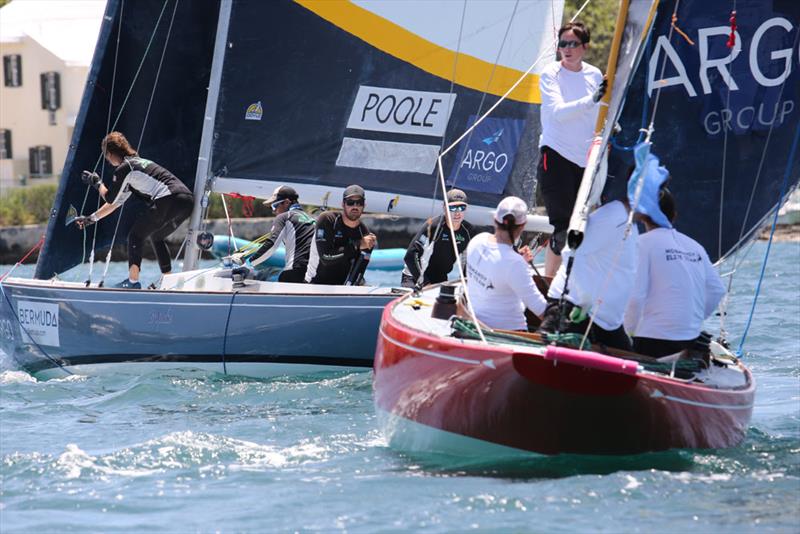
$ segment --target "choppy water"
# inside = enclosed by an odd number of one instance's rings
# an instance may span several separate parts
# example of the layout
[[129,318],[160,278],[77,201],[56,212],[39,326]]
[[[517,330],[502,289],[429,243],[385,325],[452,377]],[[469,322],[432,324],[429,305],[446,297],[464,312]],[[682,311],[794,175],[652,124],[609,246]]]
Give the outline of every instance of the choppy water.
[[[371,395],[371,373],[324,374],[288,379],[257,380],[187,372],[164,374],[81,377],[39,382],[12,368],[3,355],[0,364],[0,522],[1,532],[126,531],[411,531],[458,532],[466,530],[556,532],[797,532],[800,524],[800,243],[775,243],[747,344],[747,359],[759,384],[752,425],[742,446],[724,451],[683,451],[611,460],[565,457],[505,466],[458,466],[433,457],[404,457],[387,448],[376,426]],[[765,246],[758,242],[736,276],[727,328],[738,335],[743,331]],[[110,282],[124,276],[125,265],[114,265]],[[372,281],[394,283],[395,272]]]

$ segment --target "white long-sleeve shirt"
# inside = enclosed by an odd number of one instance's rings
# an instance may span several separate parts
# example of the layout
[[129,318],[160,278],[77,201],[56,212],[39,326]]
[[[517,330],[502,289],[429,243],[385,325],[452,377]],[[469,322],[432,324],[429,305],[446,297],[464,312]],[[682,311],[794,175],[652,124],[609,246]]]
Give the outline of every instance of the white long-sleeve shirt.
[[569,257],[576,254],[569,280],[567,300],[593,314],[595,323],[605,330],[614,330],[622,326],[627,303],[632,292],[637,264],[637,244],[638,232],[635,225],[628,237],[623,241],[627,218],[627,210],[621,201],[613,201],[600,207],[589,215],[583,242],[576,252],[569,250],[562,252],[562,263],[551,284],[548,294],[550,298],[558,299],[562,294],[566,276],[566,269]]
[[543,315],[547,303],[544,297],[539,291],[534,283],[532,270],[523,257],[509,245],[495,242],[492,234],[482,232],[471,240],[466,250],[467,274],[467,287],[470,301],[478,319],[492,328],[519,330],[526,330],[527,326],[524,314],[526,307],[538,315]]
[[711,263],[706,252],[699,243],[674,229],[656,228],[642,235],[639,240],[639,262],[634,289],[625,314],[625,328],[633,336],[677,341],[692,340],[700,334],[703,322],[716,308],[725,293],[723,282]]
[[581,167],[585,167],[599,108],[592,98],[603,77],[601,71],[595,67],[586,63],[582,63],[582,69],[576,73],[563,67],[560,62],[553,62],[541,72],[539,83],[542,101],[541,110],[541,132],[539,147],[548,146],[570,161]]

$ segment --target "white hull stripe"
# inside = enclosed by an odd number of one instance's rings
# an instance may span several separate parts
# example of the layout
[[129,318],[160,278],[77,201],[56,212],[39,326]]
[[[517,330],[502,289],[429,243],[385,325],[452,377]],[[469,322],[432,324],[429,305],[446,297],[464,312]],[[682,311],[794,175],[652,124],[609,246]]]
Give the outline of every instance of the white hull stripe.
[[[186,306],[193,307],[230,307],[230,302],[218,303],[159,301],[98,300],[84,299],[70,299],[69,302],[75,302],[99,304],[115,304],[148,305]],[[337,309],[378,309],[382,310],[385,306],[331,305],[306,305],[284,304],[259,304],[235,303],[234,307],[276,308],[319,308],[326,309],[330,308]],[[14,295],[14,299],[43,301],[50,302],[62,302],[62,299],[47,297],[41,297]]]
[[379,333],[389,342],[407,350],[440,359],[442,359],[470,365],[483,365],[492,369],[495,369],[496,367],[492,359],[488,359],[479,361],[453,356],[415,347],[401,342],[391,337],[381,328]]
[[726,410],[748,410],[753,408],[754,404],[752,403],[745,405],[717,404],[713,404],[696,401],[691,400],[664,394],[660,390],[655,390],[650,394],[651,398],[662,398],[666,400],[683,404],[706,408]]

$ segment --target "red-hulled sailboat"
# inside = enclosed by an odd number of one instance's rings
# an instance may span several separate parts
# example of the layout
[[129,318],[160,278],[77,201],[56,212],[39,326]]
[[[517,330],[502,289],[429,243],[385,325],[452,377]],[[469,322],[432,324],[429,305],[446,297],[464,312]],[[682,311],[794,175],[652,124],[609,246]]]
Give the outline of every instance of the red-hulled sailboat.
[[460,456],[502,457],[528,453],[551,455],[560,453],[618,455],[679,448],[717,448],[733,446],[743,440],[752,411],[755,388],[751,372],[721,346],[712,343],[712,357],[709,367],[674,371],[671,365],[659,364],[653,359],[603,355],[590,351],[579,351],[530,340],[487,334],[487,342],[466,338],[452,327],[453,321],[430,316],[439,288],[433,288],[416,297],[408,296],[394,301],[384,310],[374,365],[375,405],[390,446],[407,451],[442,453]]

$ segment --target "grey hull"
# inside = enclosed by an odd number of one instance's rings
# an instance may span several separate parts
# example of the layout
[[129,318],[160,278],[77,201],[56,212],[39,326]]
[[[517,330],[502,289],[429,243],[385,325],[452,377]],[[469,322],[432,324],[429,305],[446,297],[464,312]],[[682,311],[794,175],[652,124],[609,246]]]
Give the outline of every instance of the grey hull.
[[[117,370],[190,367],[218,372],[254,376],[304,373],[322,369],[371,368],[381,313],[385,305],[398,295],[391,290],[381,289],[371,293],[363,288],[353,288],[354,294],[345,294],[346,288],[332,288],[333,294],[323,294],[320,287],[293,284],[255,283],[236,291],[158,290],[123,290],[83,287],[76,284],[49,284],[36,280],[10,279],[2,284],[2,302],[0,306],[0,347],[22,368],[37,377],[62,376],[69,373],[93,373]],[[280,292],[288,286],[292,292]]]

